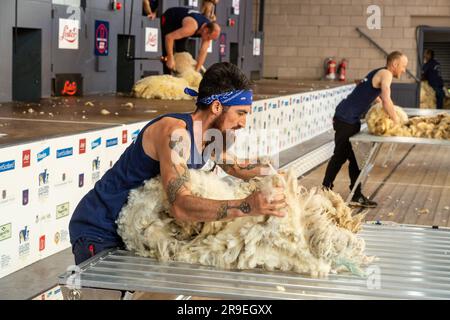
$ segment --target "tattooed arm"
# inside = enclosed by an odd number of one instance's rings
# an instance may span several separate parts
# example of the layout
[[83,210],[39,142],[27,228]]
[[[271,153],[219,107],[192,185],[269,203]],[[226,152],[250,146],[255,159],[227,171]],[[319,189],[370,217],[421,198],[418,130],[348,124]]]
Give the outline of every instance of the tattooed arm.
[[257,176],[267,175],[270,171],[268,164],[262,163],[258,159],[257,161],[243,160],[238,160],[234,158],[228,160],[226,154],[222,158],[222,164],[217,164],[228,174],[244,180],[249,180]]
[[171,206],[171,213],[174,218],[180,220],[197,222],[198,221],[213,221],[239,217],[247,215],[269,215],[282,216],[285,214],[279,211],[286,206],[283,193],[280,189],[270,204],[260,191],[255,193],[245,199],[224,201],[207,199],[194,196],[190,190],[190,180],[187,162],[189,158],[190,145],[188,142],[183,146],[186,141],[190,141],[189,133],[184,129],[184,133],[177,135],[174,139],[173,130],[169,129],[163,130],[164,134],[160,135],[157,142],[155,143],[160,163],[161,175],[164,188]]

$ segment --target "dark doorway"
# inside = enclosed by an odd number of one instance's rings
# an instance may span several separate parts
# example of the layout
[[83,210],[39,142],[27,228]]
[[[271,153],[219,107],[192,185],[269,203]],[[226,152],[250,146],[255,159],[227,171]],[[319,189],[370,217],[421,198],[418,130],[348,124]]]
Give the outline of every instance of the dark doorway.
[[36,102],[40,100],[41,96],[41,71],[42,57],[41,42],[42,40],[41,29],[13,28],[13,55],[12,90],[12,100],[17,101]]
[[127,93],[131,92],[134,82],[135,64],[134,60],[128,57],[135,57],[135,36],[122,35],[118,35],[117,65],[117,80],[116,91],[119,92]]
[[238,43],[230,43],[230,62],[238,66],[239,48]]

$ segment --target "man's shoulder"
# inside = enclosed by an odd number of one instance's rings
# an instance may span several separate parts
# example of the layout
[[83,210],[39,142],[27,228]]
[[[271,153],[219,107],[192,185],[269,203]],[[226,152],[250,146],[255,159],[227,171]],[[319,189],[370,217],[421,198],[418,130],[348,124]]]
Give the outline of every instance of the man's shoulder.
[[154,131],[158,132],[162,134],[167,133],[171,133],[176,130],[182,129],[186,129],[186,124],[184,120],[176,118],[170,116],[166,116],[157,121],[154,125]]
[[377,71],[374,76],[377,76],[383,79],[392,79],[392,77],[393,77],[391,72],[385,68],[382,68]]

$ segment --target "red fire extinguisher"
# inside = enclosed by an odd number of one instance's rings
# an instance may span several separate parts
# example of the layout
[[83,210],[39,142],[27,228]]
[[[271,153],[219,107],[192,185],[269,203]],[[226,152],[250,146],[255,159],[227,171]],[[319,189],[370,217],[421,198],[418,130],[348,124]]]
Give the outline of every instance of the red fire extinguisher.
[[338,70],[339,77],[339,81],[345,81],[346,79],[346,70],[348,62],[346,59],[343,59],[339,65]]
[[325,61],[326,70],[325,77],[326,79],[331,80],[335,80],[336,78],[336,61],[333,59],[335,58],[327,58]]

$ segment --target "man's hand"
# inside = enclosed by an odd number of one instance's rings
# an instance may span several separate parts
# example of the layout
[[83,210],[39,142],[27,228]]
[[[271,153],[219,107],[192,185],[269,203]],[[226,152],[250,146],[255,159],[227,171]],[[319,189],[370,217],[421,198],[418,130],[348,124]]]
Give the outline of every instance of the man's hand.
[[155,13],[151,13],[147,15],[147,18],[150,20],[154,20],[156,17],[156,11]]
[[242,216],[247,215],[271,215],[281,217],[285,217],[285,212],[283,212],[287,205],[284,194],[282,188],[276,188],[272,197],[272,199],[270,199],[260,191],[256,191],[246,198],[244,202],[248,203],[248,208],[247,212],[241,209],[243,211]]
[[167,56],[166,66],[171,70],[175,70],[175,61],[173,57],[171,56]]

